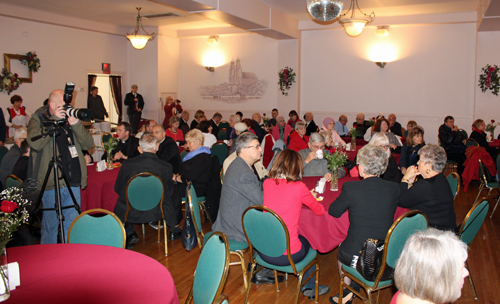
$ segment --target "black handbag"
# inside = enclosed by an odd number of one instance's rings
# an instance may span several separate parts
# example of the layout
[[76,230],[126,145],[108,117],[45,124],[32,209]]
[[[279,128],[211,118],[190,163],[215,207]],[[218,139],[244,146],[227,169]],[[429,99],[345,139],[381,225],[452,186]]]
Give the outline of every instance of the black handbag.
[[186,189],[186,195],[185,214],[185,218],[183,228],[181,234],[181,241],[184,248],[188,251],[192,250],[197,244],[196,230],[195,229],[193,220],[191,216],[190,206],[189,205],[187,201],[188,197],[188,192]]
[[[382,262],[384,246],[385,240],[378,240],[369,238],[364,242],[362,250],[360,252],[359,258],[356,267],[357,271],[368,281],[375,281],[380,269]],[[393,278],[394,269],[386,264],[381,280],[382,281],[388,280]]]

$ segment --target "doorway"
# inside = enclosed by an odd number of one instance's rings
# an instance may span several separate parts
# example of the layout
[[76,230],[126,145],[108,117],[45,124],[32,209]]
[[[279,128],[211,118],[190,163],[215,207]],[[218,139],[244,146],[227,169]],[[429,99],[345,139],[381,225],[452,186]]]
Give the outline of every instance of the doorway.
[[[112,94],[109,75],[105,74],[91,74],[97,76],[95,83],[95,86],[98,87],[98,93],[102,98],[105,108],[109,115],[109,119],[105,117],[105,121],[107,121],[116,124],[119,122],[119,117]],[[116,102],[122,102],[121,100]]]

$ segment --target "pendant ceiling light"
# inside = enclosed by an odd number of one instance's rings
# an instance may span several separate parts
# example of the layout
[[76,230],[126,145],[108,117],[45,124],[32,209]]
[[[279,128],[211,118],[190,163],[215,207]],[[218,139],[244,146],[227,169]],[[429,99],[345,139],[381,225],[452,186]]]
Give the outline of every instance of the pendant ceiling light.
[[[350,6],[347,12],[341,15],[338,20],[343,26],[346,32],[349,36],[354,37],[360,35],[363,29],[366,24],[372,22],[375,18],[375,14],[373,11],[369,16],[361,11],[358,5],[358,0],[351,0]],[[356,8],[359,12],[358,16],[355,15]]]
[[[134,31],[131,35],[127,33],[127,38],[132,44],[134,48],[139,50],[144,48],[146,45],[148,41],[156,39],[155,38],[155,33],[150,34],[144,30],[143,26],[142,25],[142,18],[140,14],[141,7],[136,7],[138,13],[136,26]],[[140,28],[142,28],[142,31],[146,34],[142,36],[139,32]]]
[[336,19],[340,14],[343,8],[344,4],[344,0],[307,0],[307,9],[311,16],[320,21],[330,21]]

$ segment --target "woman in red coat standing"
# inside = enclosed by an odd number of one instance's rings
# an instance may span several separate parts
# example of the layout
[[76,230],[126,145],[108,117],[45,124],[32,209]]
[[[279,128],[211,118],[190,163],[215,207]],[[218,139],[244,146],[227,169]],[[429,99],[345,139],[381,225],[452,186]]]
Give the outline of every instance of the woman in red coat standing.
[[165,117],[163,123],[163,125],[165,129],[169,128],[169,124],[170,120],[171,117],[176,115],[182,113],[183,109],[181,105],[180,104],[180,100],[175,100],[175,102],[171,96],[170,96],[168,97],[167,98],[167,102],[165,106],[164,107]]

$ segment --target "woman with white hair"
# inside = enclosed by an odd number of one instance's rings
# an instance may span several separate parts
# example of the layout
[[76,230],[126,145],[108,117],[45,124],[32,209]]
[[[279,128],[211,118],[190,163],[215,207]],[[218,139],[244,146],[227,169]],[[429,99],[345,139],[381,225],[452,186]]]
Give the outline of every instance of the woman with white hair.
[[395,270],[395,284],[399,290],[392,299],[391,304],[429,304],[454,303],[461,295],[461,290],[464,283],[464,279],[470,274],[464,265],[467,258],[467,245],[458,239],[454,233],[441,231],[430,227],[428,230],[415,233],[408,239],[397,262]]
[[368,143],[381,147],[385,151],[388,159],[388,165],[386,170],[381,176],[382,179],[398,183],[400,182],[402,175],[399,169],[396,161],[392,155],[390,149],[390,143],[388,137],[384,134],[379,132],[374,134]]
[[308,148],[309,136],[306,136],[306,124],[302,121],[299,121],[295,122],[295,131],[291,132],[289,138],[289,142],[287,148],[293,150],[297,152]]
[[[239,135],[245,132],[248,132],[248,127],[245,123],[241,122],[239,122],[234,125],[235,136],[232,138],[232,142],[235,143]],[[229,150],[229,155],[236,151],[236,146],[234,143]]]
[[[428,219],[429,227],[436,228],[442,230],[456,230],[456,216],[454,210],[454,198],[448,182],[442,172],[447,160],[447,156],[445,151],[442,147],[432,144],[428,144],[420,149],[418,153],[420,158],[416,166],[412,166],[408,167],[406,173],[401,181],[400,185],[401,195],[399,199],[399,206],[405,208],[409,208],[413,210],[419,210],[425,213]],[[420,174],[421,178],[415,182],[415,178]]]
[[[393,222],[400,192],[398,185],[380,178],[387,168],[388,160],[386,151],[377,145],[366,145],[357,153],[357,161],[359,173],[363,180],[344,183],[340,196],[329,206],[329,214],[337,218],[341,217],[347,210],[350,224],[346,239],[339,245],[338,254],[338,268],[340,273],[342,264],[355,268],[364,242],[367,238],[384,239]],[[354,295],[350,290],[344,290],[343,303],[351,303]],[[330,299],[332,303],[338,303],[338,295]],[[346,284],[351,284],[351,279],[345,278]],[[357,286],[352,286],[357,290]]]

